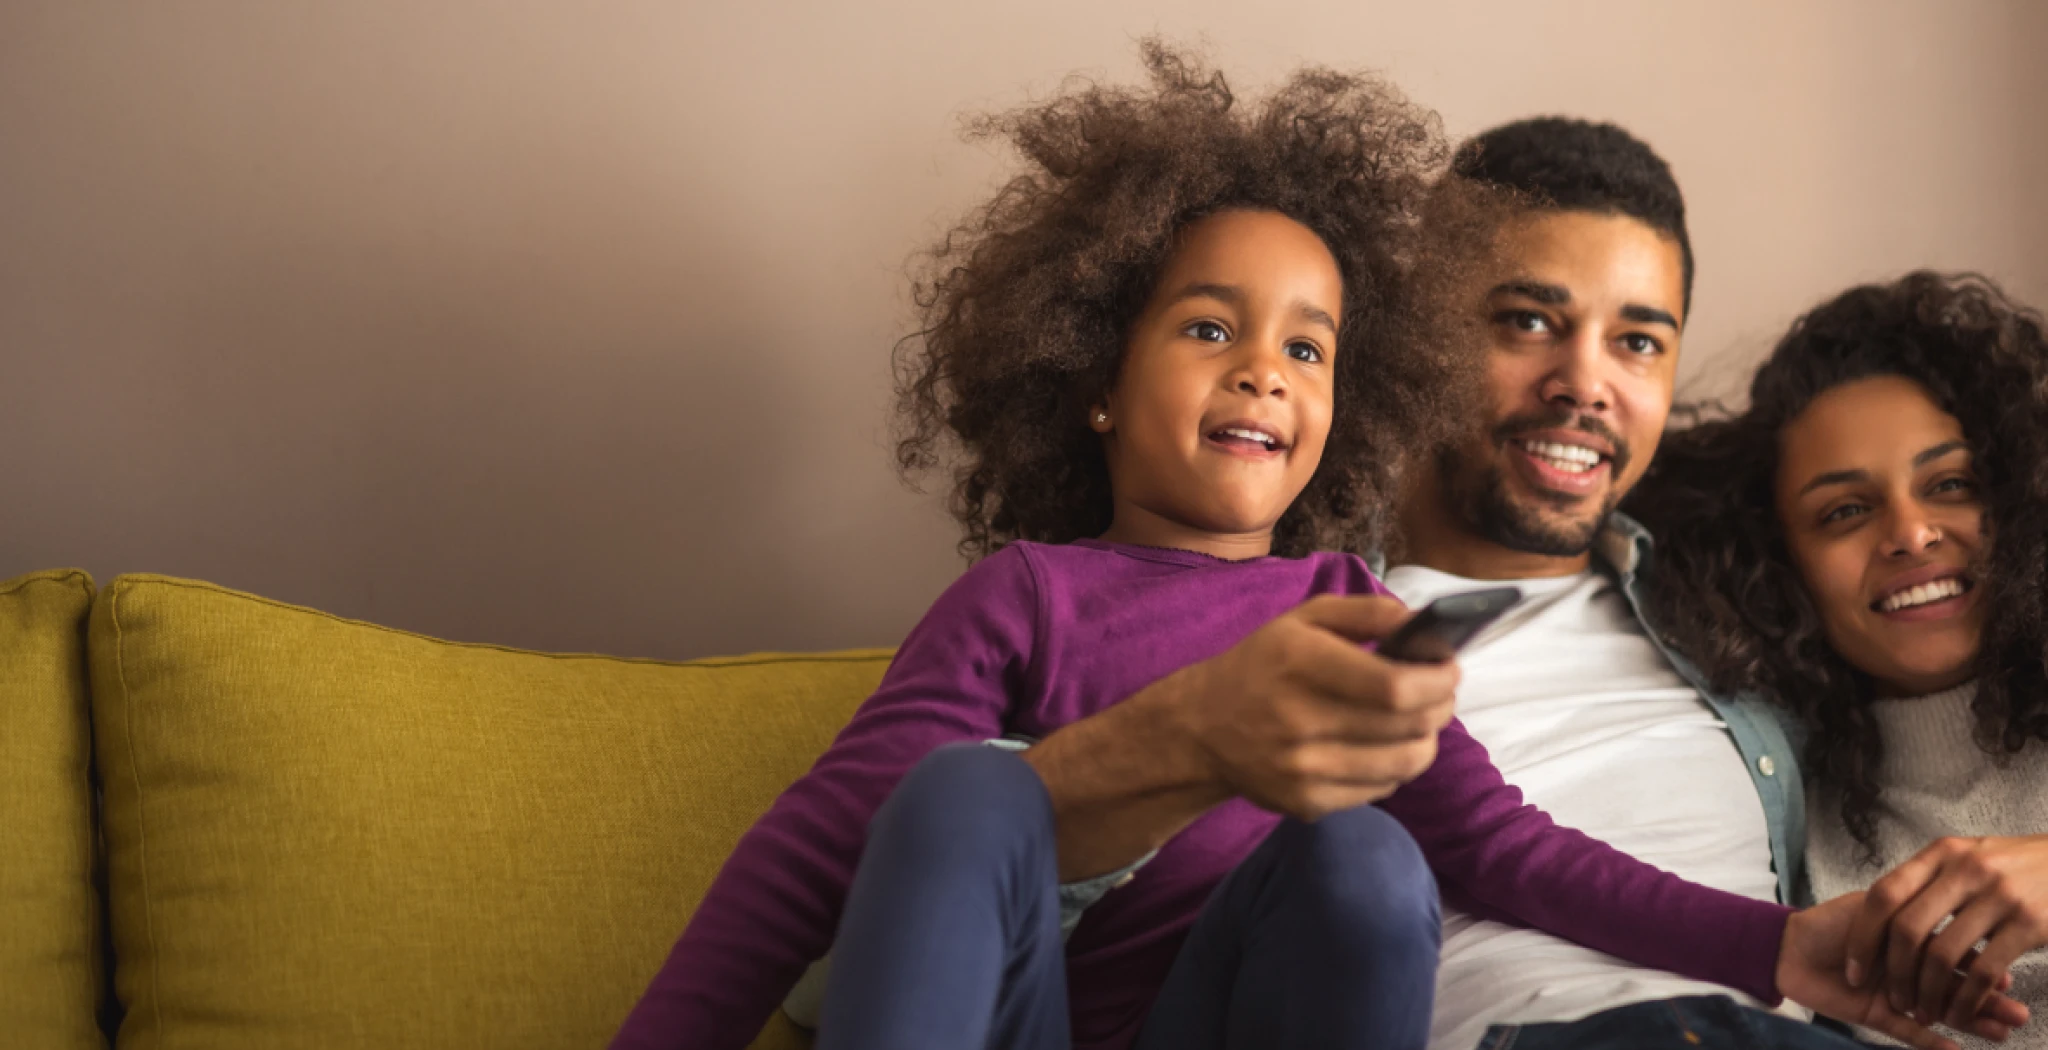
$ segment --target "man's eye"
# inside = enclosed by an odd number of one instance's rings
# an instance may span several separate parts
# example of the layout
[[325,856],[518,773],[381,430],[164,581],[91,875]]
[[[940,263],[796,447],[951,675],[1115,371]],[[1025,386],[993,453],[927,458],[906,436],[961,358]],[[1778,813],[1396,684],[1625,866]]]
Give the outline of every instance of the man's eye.
[[1822,525],[1831,525],[1860,516],[1868,512],[1867,508],[1859,504],[1850,503],[1839,506],[1829,511],[1821,520]]
[[1286,347],[1286,353],[1294,359],[1310,363],[1317,363],[1323,360],[1322,351],[1312,343],[1304,342],[1293,342]]
[[1219,324],[1212,321],[1197,321],[1187,327],[1184,331],[1189,335],[1199,340],[1213,342],[1224,342],[1229,340],[1229,332]]
[[1551,327],[1548,321],[1543,315],[1529,311],[1515,310],[1506,312],[1499,318],[1502,322],[1519,331],[1530,333],[1540,333],[1549,331]]
[[1661,343],[1652,337],[1641,333],[1630,333],[1622,336],[1622,342],[1625,348],[1631,353],[1641,355],[1649,355],[1659,353],[1663,350]]

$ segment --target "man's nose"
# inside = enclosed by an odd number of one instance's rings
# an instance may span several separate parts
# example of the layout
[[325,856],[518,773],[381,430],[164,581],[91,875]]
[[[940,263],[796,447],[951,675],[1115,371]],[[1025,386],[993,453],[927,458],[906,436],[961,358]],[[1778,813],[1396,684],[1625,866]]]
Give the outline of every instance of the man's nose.
[[1612,391],[1607,372],[1610,363],[1601,349],[1603,335],[1587,326],[1557,344],[1558,358],[1553,368],[1544,378],[1539,394],[1546,404],[1582,412],[1603,413],[1612,406]]

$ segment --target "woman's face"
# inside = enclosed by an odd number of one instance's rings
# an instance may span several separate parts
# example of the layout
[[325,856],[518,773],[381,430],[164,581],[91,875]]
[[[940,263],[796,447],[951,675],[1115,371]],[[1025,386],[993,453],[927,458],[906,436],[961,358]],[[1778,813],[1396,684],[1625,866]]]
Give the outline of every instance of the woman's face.
[[1823,620],[1827,640],[1842,658],[1874,678],[1882,693],[1898,696],[1924,695],[1957,685],[1971,678],[1985,613],[1971,571],[1984,537],[1981,495],[1961,426],[1915,382],[1896,376],[1876,376],[1845,383],[1818,396],[1781,432],[1776,494],[1779,516],[1790,553]]

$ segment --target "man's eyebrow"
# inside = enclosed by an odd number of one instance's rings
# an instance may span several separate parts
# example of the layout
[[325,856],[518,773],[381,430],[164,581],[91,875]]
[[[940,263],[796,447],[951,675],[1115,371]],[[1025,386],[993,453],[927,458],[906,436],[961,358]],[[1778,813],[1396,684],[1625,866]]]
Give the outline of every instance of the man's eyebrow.
[[1913,464],[1916,468],[1957,451],[1967,450],[1968,446],[1963,440],[1953,440],[1926,449],[1914,457]]
[[1516,279],[1497,285],[1487,293],[1489,297],[1502,294],[1519,295],[1544,305],[1559,306],[1570,303],[1572,298],[1570,291],[1562,286],[1526,279]]
[[1664,309],[1637,304],[1627,304],[1620,309],[1620,316],[1631,323],[1664,325],[1676,330],[1680,327],[1674,315]]
[[1867,481],[1870,477],[1869,472],[1861,469],[1828,472],[1816,476],[1800,489],[1797,495],[1802,496],[1818,488],[1830,485]]

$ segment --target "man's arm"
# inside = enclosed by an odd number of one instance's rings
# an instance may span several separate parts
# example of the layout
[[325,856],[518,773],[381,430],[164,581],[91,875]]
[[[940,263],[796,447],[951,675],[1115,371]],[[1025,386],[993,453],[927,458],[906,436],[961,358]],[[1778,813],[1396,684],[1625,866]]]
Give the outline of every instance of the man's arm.
[[1375,801],[1424,771],[1435,757],[1436,735],[1450,717],[1457,672],[1454,666],[1396,663],[1361,649],[1359,643],[1380,639],[1409,616],[1399,602],[1383,597],[1322,597],[1310,601],[1271,622],[1220,656],[1173,673],[1109,709],[1056,731],[1024,755],[1046,784],[1055,813],[1061,879],[1066,882],[1115,871],[1154,851],[1210,808],[1239,795],[1265,808],[1305,820]]

